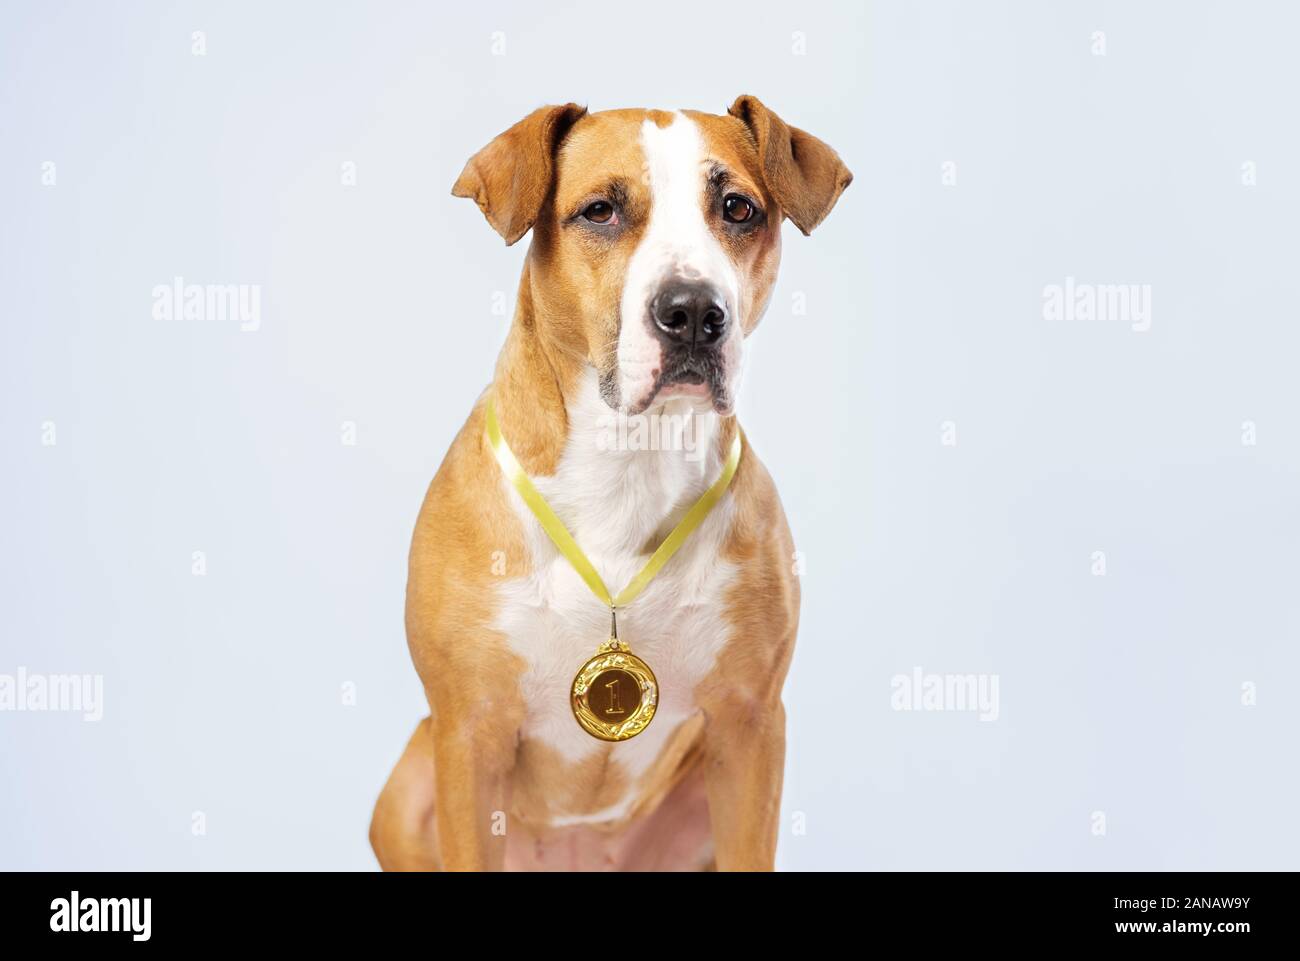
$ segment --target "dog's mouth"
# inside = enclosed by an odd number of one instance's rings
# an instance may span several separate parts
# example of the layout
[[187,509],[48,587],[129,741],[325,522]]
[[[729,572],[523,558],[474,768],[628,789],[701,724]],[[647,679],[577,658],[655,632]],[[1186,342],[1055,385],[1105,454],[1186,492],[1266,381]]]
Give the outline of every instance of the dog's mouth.
[[706,375],[693,364],[684,368],[670,380],[665,384],[698,385],[703,385],[707,383]]
[[599,391],[602,398],[612,409],[625,411],[629,415],[641,415],[658,402],[677,398],[705,402],[718,414],[726,416],[733,412],[734,404],[730,382],[721,356],[713,351],[691,352],[687,347],[664,355],[659,366],[653,370],[650,386],[635,394],[630,394],[623,388],[620,368],[616,363],[601,372],[599,378]]
[[700,352],[681,350],[666,356],[660,372],[642,407],[642,411],[657,399],[666,399],[677,396],[711,399],[713,407],[718,413],[730,413],[731,401],[728,382],[719,357],[714,351]]

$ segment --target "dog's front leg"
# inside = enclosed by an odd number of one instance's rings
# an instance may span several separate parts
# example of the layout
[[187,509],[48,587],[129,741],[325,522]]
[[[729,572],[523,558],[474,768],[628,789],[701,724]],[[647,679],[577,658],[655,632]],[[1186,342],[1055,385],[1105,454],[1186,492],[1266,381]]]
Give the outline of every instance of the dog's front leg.
[[785,746],[785,714],[779,697],[758,700],[733,694],[719,697],[704,706],[706,715],[704,772],[717,869],[721,871],[773,871],[779,822]]
[[485,710],[480,710],[436,711],[431,719],[435,758],[435,815],[443,869],[451,871],[501,871],[506,851],[506,820],[517,741],[517,728],[489,708]]

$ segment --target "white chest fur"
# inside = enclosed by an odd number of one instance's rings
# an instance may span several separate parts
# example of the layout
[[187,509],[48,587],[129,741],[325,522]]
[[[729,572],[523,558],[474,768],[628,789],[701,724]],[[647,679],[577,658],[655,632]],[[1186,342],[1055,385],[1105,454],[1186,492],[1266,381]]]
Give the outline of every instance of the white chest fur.
[[[622,446],[612,410],[599,398],[593,371],[569,407],[569,435],[556,473],[532,479],[615,595],[650,558],[644,547],[657,546],[720,472],[721,464],[715,449],[716,414],[697,414],[686,436],[688,450],[617,449],[642,446],[647,434]],[[654,760],[677,725],[698,710],[692,691],[712,668],[728,632],[723,602],[736,571],[719,557],[734,505],[727,494],[639,597],[619,613],[619,636],[651,666],[660,684],[660,699],[654,722],[636,738],[613,745],[613,757],[633,782]],[[507,494],[523,522],[532,563],[530,576],[501,583],[496,626],[528,665],[521,682],[527,710],[523,737],[538,739],[569,761],[577,761],[605,745],[579,728],[570,709],[569,690],[575,673],[609,635],[609,612],[555,548],[512,487]],[[666,416],[683,417],[686,402],[670,402]]]

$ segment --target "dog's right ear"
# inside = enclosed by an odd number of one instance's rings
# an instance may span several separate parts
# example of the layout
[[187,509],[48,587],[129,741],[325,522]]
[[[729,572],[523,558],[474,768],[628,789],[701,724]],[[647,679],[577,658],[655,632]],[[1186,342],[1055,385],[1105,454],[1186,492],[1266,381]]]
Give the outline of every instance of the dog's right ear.
[[453,196],[470,198],[475,201],[492,227],[512,246],[534,225],[552,185],[556,151],[564,136],[576,121],[586,114],[586,108],[573,103],[541,107],[498,136],[469,160],[452,189]]

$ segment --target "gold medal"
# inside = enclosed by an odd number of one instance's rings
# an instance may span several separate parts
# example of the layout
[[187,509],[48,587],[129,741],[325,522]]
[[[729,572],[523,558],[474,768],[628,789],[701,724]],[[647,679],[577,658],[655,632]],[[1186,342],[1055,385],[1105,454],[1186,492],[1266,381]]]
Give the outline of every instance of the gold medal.
[[595,595],[611,609],[611,636],[579,670],[571,686],[571,706],[577,723],[590,735],[606,741],[626,741],[643,731],[654,717],[659,697],[658,683],[652,670],[617,637],[617,610],[636,598],[714,507],[733,479],[741,457],[742,443],[738,427],[719,477],[689,510],[630,583],[615,597],[611,596],[600,575],[519,464],[505,440],[496,417],[493,399],[489,396],[486,412],[486,431],[488,441],[504,473],[562,555],[571,563]]
[[605,741],[620,741],[630,739],[645,729],[654,717],[658,699],[658,685],[652,669],[618,639],[614,610],[610,610],[613,623],[610,639],[584,664],[575,677],[571,689],[571,704],[576,720],[587,733]]

